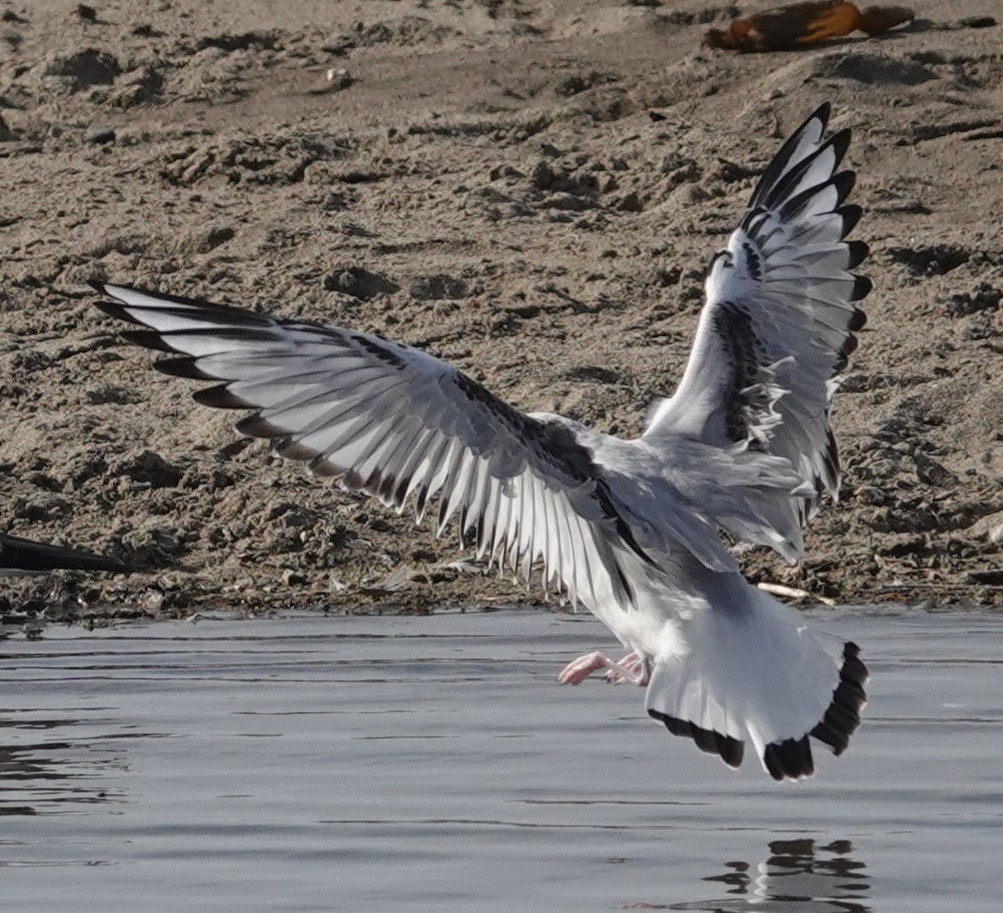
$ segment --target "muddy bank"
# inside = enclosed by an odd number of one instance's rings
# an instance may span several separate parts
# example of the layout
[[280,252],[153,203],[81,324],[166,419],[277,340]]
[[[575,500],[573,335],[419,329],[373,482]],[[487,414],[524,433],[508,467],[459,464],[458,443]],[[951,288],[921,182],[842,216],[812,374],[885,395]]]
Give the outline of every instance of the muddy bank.
[[95,5],[92,15],[74,3],[0,3],[0,528],[107,552],[147,569],[128,578],[4,581],[0,605],[15,622],[45,609],[48,617],[185,614],[222,606],[258,611],[294,606],[423,608],[436,604],[540,601],[540,591],[483,572],[447,540],[268,456],[265,445],[235,439],[226,415],[194,405],[187,383],[159,375],[96,308],[86,279],[100,278],[358,327],[426,347],[521,408],[561,412],[612,434],[637,434],[653,396],[670,393],[685,363],[701,303],[703,270],[736,223],[755,180],[784,135],[825,99],[834,105],[833,125],[855,131],[847,162],[859,173],[855,197],[866,213],[854,236],[871,244],[869,322],[834,407],[844,472],[843,497],[814,519],[805,563],[792,569],[759,549],[742,554],[749,574],[845,602],[999,603],[1003,598],[1003,315],[1003,29],[984,20],[999,13],[993,0],[914,4],[920,21],[904,33],[796,52],[741,56],[699,49],[702,29],[735,13],[728,4],[442,0],[332,4],[290,0],[277,11],[252,2],[149,4],[126,0]]

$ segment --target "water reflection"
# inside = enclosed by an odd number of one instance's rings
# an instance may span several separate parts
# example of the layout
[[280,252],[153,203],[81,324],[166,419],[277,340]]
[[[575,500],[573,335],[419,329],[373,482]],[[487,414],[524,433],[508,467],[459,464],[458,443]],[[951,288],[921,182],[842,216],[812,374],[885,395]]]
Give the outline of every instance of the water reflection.
[[[705,877],[704,881],[721,883],[728,898],[667,905],[661,909],[716,911],[720,913],[736,913],[754,910],[761,913],[867,913],[873,909],[866,901],[870,888],[863,863],[854,857],[851,841],[839,840],[820,845],[810,838],[773,841],[769,843],[770,854],[765,861],[754,865],[741,861],[727,862],[724,873]],[[653,906],[633,908],[659,909]]]
[[[67,730],[83,722],[60,717],[16,720],[0,718],[0,816],[33,816],[41,813],[67,811],[70,804],[88,804],[123,800],[121,793],[107,788],[105,771],[110,767],[123,770],[127,765],[120,752],[108,750],[91,739],[66,739]],[[46,739],[42,734],[49,731],[59,732],[61,738]]]

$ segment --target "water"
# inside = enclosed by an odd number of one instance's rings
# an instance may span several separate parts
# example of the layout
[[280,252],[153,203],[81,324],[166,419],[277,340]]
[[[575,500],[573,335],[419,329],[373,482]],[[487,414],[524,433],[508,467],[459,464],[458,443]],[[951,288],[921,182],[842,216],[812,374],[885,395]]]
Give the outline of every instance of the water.
[[865,723],[842,759],[819,752],[820,774],[809,783],[776,785],[751,760],[736,774],[645,718],[641,689],[592,681],[571,689],[552,683],[559,666],[587,648],[611,646],[603,628],[589,617],[521,611],[408,618],[330,618],[318,616],[137,625],[99,632],[49,628],[43,641],[8,640],[0,647],[0,909],[16,911],[354,911],[590,911],[669,909],[804,913],[882,911],[985,913],[1003,892],[1003,649],[1003,616],[943,613],[826,615],[826,627],[860,642],[873,675]]

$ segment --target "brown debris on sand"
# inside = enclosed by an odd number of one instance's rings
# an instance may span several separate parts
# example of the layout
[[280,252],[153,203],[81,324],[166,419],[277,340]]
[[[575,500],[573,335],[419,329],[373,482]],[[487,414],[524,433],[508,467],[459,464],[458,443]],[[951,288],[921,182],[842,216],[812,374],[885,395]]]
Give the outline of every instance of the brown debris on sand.
[[703,44],[711,48],[750,52],[789,50],[849,35],[856,31],[863,31],[869,36],[875,36],[914,19],[914,11],[904,6],[871,6],[861,10],[853,3],[842,0],[809,0],[787,6],[770,9],[743,19],[734,20],[726,30],[710,29],[705,35]]

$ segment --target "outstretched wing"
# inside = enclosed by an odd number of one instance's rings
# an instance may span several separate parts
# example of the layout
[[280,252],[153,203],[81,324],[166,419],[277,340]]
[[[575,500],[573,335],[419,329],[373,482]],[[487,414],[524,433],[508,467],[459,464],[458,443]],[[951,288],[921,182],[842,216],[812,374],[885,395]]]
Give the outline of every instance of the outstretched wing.
[[521,568],[527,578],[535,561],[543,559],[545,586],[554,580],[572,598],[595,606],[597,593],[610,593],[630,604],[633,595],[620,563],[628,549],[644,557],[573,425],[556,417],[526,415],[503,402],[470,378],[424,352],[371,335],[340,328],[272,318],[239,309],[99,283],[94,287],[116,300],[98,305],[107,313],[149,328],[124,334],[134,343],[182,355],[156,364],[166,374],[223,382],[198,392],[194,399],[207,406],[254,411],[235,426],[244,435],[269,439],[278,455],[306,462],[315,473],[338,478],[347,489],[364,491],[401,510],[413,495],[419,522],[430,499],[439,494],[438,534],[459,510],[460,535],[473,534],[479,556]]
[[0,533],[0,574],[36,574],[57,569],[72,569],[121,573],[129,573],[129,568],[119,560],[76,549],[51,545]]
[[839,463],[828,414],[837,376],[858,344],[855,334],[865,323],[864,313],[855,305],[869,293],[871,281],[852,272],[869,253],[865,243],[844,240],[860,218],[861,209],[844,203],[854,184],[853,171],[837,171],[850,139],[849,129],[824,138],[830,107],[823,104],[784,145],[762,177],[738,229],[731,235],[727,249],[716,254],[706,285],[707,297],[686,371],[674,395],[656,406],[644,438],[670,453],[672,439],[682,436],[723,448],[756,450],[789,460],[814,493],[781,494],[791,504],[782,506],[787,522],[775,524],[789,541],[784,554],[801,554],[800,526],[816,512],[822,491],[838,497]]

